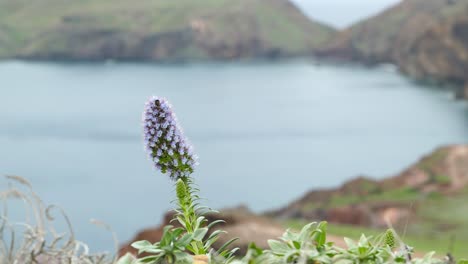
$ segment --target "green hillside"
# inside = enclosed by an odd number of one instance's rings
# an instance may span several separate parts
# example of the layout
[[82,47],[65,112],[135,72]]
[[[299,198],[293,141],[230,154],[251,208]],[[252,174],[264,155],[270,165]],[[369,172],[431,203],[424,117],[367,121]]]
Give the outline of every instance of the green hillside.
[[316,48],[321,46],[334,32],[331,28],[309,20],[296,7],[286,0],[163,0],[159,1],[149,0],[132,1],[120,0],[77,0],[73,1],[55,0],[0,0],[0,57],[6,58],[19,57],[35,59],[85,59],[96,60],[105,59],[156,60],[201,59],[223,59],[253,57],[276,57],[309,54]]
[[461,14],[465,14],[468,6],[468,1],[464,0],[453,1],[441,0],[407,0],[367,20],[365,20],[353,26],[349,29],[351,33],[350,40],[353,46],[365,57],[386,60],[391,59],[392,53],[402,49],[405,50],[411,48],[411,44],[419,38],[428,30],[436,25],[445,21],[450,18],[455,17]]

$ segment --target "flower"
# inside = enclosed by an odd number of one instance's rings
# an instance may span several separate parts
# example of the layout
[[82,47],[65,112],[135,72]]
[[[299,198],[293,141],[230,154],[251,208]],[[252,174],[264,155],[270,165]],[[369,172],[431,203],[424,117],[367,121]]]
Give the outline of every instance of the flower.
[[143,132],[145,148],[151,161],[153,162],[155,168],[159,170],[163,173],[168,173],[172,179],[176,180],[180,178],[187,177],[194,171],[194,166],[197,165],[197,156],[193,154],[193,148],[188,139],[184,136],[183,132],[178,123],[175,113],[173,113],[171,104],[164,98],[156,97],[152,96],[146,103],[143,115]]

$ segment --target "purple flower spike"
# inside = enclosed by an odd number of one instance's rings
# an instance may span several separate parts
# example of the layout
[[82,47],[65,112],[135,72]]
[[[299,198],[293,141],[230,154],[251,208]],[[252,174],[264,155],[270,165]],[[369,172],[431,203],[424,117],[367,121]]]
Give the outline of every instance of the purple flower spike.
[[197,158],[193,153],[191,144],[183,134],[182,130],[179,126],[176,116],[172,111],[171,105],[165,98],[151,97],[145,105],[145,109],[143,115],[143,131],[145,147],[154,166],[163,173],[168,173],[172,179],[176,180],[182,177],[188,177],[194,170]]

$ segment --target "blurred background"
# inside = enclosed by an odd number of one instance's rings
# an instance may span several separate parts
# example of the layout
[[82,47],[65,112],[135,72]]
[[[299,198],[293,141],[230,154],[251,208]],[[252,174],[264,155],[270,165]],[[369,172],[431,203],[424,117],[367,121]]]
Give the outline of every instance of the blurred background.
[[[171,101],[186,134],[193,143],[201,161],[194,176],[208,205],[218,209],[243,205],[256,214],[264,214],[286,225],[316,220],[330,220],[334,234],[352,236],[361,230],[371,232],[392,223],[423,251],[430,247],[463,255],[468,242],[468,145],[468,62],[468,0],[331,0],[327,1],[309,0],[142,0],[136,1],[114,0],[0,0],[0,173],[20,175],[28,179],[45,202],[57,204],[64,208],[73,223],[78,239],[87,242],[94,251],[113,250],[111,235],[89,223],[90,217],[102,220],[112,227],[122,243],[132,238],[139,230],[159,224],[165,212],[172,208],[173,186],[168,177],[154,170],[143,149],[141,117],[145,100],[152,95],[167,97]],[[12,213],[21,219],[23,207],[15,206]],[[2,179],[0,186],[7,187],[7,181]],[[437,242],[422,242],[437,237]]]

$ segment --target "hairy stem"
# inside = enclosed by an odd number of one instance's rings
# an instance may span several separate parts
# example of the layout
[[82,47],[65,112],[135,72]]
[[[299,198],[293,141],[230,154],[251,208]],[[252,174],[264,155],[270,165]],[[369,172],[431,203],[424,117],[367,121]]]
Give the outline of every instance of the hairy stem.
[[[176,191],[179,207],[180,213],[176,216],[180,217],[179,222],[184,226],[187,233],[192,234],[196,231],[196,222],[199,216],[194,203],[197,199],[192,188],[193,183],[190,178],[186,177],[181,177],[176,183]],[[193,241],[191,244],[193,249],[193,253],[198,255],[207,253],[204,248],[203,241]]]

